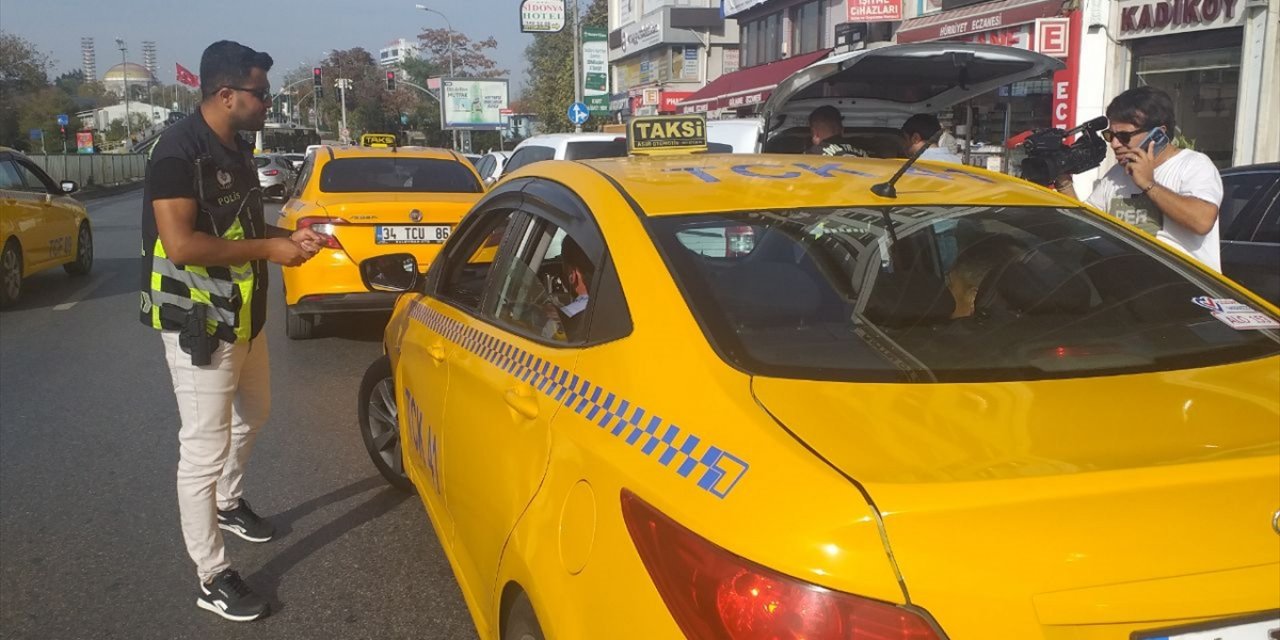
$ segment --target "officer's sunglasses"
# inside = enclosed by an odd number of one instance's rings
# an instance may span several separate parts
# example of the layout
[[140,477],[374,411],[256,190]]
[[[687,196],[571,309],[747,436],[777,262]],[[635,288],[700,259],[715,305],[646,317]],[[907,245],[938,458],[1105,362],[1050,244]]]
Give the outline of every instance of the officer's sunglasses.
[[1114,139],[1120,141],[1121,144],[1128,145],[1132,137],[1141,133],[1146,133],[1150,129],[1141,129],[1125,132],[1117,132],[1107,129],[1100,132],[1102,138],[1109,143]]
[[270,89],[256,89],[226,85],[223,88],[244,92],[257,97],[259,101],[265,103],[269,101],[271,96]]

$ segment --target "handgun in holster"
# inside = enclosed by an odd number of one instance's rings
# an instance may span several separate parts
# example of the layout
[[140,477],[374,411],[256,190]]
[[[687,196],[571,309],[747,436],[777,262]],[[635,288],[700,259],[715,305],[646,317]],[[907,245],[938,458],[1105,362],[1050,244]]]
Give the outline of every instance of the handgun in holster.
[[191,355],[192,366],[206,366],[211,364],[212,354],[218,345],[219,339],[209,333],[207,322],[208,306],[197,303],[189,310],[184,310],[178,307],[166,304],[161,306],[161,314],[167,319],[181,324],[182,328],[179,334],[179,345],[183,352]]

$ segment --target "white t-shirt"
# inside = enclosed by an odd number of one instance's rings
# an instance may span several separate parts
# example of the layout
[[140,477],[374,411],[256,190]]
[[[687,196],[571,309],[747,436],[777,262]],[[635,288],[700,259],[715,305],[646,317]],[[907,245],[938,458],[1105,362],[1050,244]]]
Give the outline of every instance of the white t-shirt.
[[[1153,234],[1160,240],[1191,255],[1215,271],[1221,272],[1219,241],[1219,222],[1216,218],[1210,231],[1203,235],[1198,234],[1176,221],[1165,217],[1146,194],[1142,194],[1122,165],[1116,164],[1104,175],[1088,199],[1088,203],[1120,219],[1135,225]],[[1182,196],[1191,196],[1220,207],[1223,196],[1223,185],[1218,169],[1206,155],[1191,150],[1183,149],[1155,168],[1154,177],[1158,184]]]
[[947,149],[940,146],[934,146],[926,149],[921,155],[921,159],[928,160],[948,162],[958,164],[963,164],[962,158]]

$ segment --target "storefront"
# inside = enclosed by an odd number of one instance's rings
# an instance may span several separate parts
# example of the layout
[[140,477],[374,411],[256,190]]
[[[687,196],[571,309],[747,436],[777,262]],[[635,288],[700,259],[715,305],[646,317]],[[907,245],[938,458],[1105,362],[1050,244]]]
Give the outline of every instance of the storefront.
[[[639,16],[633,15],[642,3],[627,3],[630,8],[617,14],[618,26],[609,35],[609,58],[612,65],[613,93],[610,106],[616,118],[674,112],[674,101],[695,91],[727,70],[737,70],[738,31],[736,24],[723,18],[718,9],[668,6],[661,6]],[[625,105],[619,103],[619,98],[624,92],[627,96]]]
[[1076,78],[1071,35],[1079,21],[1063,14],[1063,0],[1000,0],[951,8],[952,3],[943,1],[944,10],[904,21],[896,36],[897,43],[938,42],[963,42],[1013,47],[1038,52],[1065,60],[1065,70],[1010,85],[939,114],[939,121],[956,136],[958,153],[969,152],[969,163],[1008,173],[1017,168],[1022,156],[1020,147],[1008,148],[1005,143],[1013,136],[1024,131],[1053,127],[1070,128],[1074,119],[1074,87]]
[[1121,0],[1116,38],[1127,48],[1129,58],[1127,87],[1150,86],[1159,88],[1172,95],[1178,125],[1179,143],[1206,154],[1221,168],[1234,164],[1238,122],[1246,113],[1242,113],[1242,53],[1244,45],[1246,17],[1245,0]]

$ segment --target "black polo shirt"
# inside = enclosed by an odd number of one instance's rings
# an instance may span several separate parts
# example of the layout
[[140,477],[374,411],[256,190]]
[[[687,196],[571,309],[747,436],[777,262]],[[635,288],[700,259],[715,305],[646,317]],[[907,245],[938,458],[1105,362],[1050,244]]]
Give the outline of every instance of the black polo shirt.
[[[157,199],[188,198],[196,200],[199,208],[195,223],[195,230],[219,237],[239,218],[247,239],[265,239],[266,233],[261,188],[251,146],[240,136],[236,137],[237,149],[232,150],[223,145],[198,110],[165,130],[151,151],[146,172],[141,223],[143,244],[141,289],[144,294],[150,292],[153,254],[158,234],[152,201]],[[256,337],[265,323],[268,282],[265,260],[253,261],[255,281],[250,312],[251,335]],[[150,313],[143,313],[142,322],[151,326]],[[166,329],[178,329],[182,327],[165,325]]]

